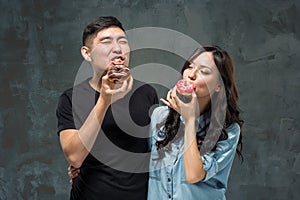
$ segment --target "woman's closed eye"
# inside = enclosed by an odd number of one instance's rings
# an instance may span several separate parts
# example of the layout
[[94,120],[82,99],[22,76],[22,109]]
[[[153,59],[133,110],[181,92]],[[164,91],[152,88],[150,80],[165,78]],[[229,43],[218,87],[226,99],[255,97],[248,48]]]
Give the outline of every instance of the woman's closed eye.
[[200,73],[204,75],[208,75],[211,74],[211,71],[207,69],[200,69]]
[[193,69],[197,70],[200,74],[204,75],[208,75],[211,74],[211,69],[209,67],[203,66],[189,65],[189,68],[187,69]]

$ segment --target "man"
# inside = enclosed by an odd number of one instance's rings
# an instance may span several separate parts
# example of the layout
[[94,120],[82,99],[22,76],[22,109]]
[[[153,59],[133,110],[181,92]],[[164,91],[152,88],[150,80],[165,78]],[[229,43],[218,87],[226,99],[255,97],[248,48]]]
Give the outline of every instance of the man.
[[113,64],[116,59],[121,61],[123,65],[128,66],[129,62],[130,50],[124,29],[119,21],[113,17],[99,17],[85,27],[83,34],[83,45],[80,50],[84,59],[89,62],[93,70],[93,76],[63,93],[60,97],[57,109],[58,127],[58,132],[63,151],[70,165],[81,170],[79,174],[73,181],[70,199],[86,199],[90,200],[97,199],[122,199],[139,200],[147,198],[148,173],[142,166],[148,166],[148,156],[142,156],[137,159],[133,155],[146,154],[149,148],[147,143],[148,125],[150,121],[149,112],[152,106],[158,103],[157,95],[154,89],[150,86],[135,80],[131,77],[122,84],[114,84],[108,81],[107,71]]

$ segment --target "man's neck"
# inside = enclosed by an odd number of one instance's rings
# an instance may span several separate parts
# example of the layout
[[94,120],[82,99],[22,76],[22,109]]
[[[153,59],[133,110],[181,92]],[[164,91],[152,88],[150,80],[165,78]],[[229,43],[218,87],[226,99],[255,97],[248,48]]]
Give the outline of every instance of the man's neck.
[[90,86],[95,90],[99,92],[100,92],[101,84],[101,78],[93,76],[89,81]]

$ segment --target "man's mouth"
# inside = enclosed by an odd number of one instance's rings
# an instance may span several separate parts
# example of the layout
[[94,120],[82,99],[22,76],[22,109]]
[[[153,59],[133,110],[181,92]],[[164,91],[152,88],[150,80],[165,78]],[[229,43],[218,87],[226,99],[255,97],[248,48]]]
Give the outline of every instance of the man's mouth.
[[118,61],[116,62],[120,61],[124,61],[125,59],[125,57],[123,56],[117,56],[113,58],[112,61]]
[[125,62],[125,57],[123,56],[117,56],[112,59],[112,63],[115,65],[123,65]]

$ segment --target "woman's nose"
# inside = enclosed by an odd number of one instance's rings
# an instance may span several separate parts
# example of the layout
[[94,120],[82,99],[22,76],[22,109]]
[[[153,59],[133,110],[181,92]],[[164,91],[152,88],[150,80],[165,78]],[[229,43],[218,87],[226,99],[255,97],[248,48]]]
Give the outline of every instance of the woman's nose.
[[197,70],[195,69],[191,69],[188,75],[188,78],[192,80],[195,80],[197,76]]

